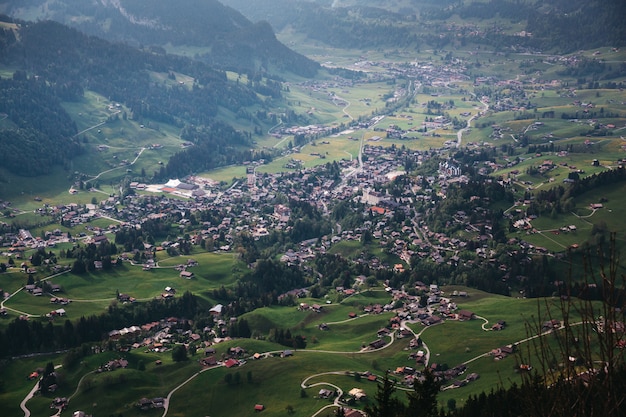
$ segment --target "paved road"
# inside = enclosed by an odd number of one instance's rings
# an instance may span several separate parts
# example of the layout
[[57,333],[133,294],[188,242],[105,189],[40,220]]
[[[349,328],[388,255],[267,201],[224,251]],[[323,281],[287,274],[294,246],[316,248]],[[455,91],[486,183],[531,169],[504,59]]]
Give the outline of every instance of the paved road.
[[461,129],[457,132],[457,143],[456,148],[460,148],[462,141],[462,136],[464,132],[471,128],[471,122],[475,119],[481,116],[483,112],[485,112],[489,108],[488,104],[482,101],[479,102],[484,106],[484,109],[471,117],[467,120],[467,123],[465,128]]

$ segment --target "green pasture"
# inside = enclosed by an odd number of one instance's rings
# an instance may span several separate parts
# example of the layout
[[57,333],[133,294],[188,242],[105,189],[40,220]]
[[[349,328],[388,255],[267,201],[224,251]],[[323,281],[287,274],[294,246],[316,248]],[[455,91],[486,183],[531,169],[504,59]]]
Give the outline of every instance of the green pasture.
[[332,245],[328,253],[338,254],[345,258],[354,259],[358,258],[361,254],[365,252],[378,258],[384,263],[391,265],[398,263],[404,263],[396,256],[386,252],[378,245],[379,240],[374,240],[372,243],[364,244],[359,241],[353,240],[343,240]]
[[[229,370],[222,368],[208,371],[200,375],[190,383],[181,388],[171,399],[170,409],[173,416],[196,415],[227,416],[234,415],[253,415],[255,404],[262,404],[266,407],[263,413],[269,416],[285,415],[287,405],[292,405],[296,415],[311,415],[325,404],[315,398],[312,389],[306,398],[301,398],[300,389],[300,382],[308,376],[328,369],[347,366],[351,361],[333,355],[329,357],[319,355],[315,357],[297,351],[292,358],[269,358],[249,362],[242,367]],[[228,385],[223,379],[227,373],[234,375],[239,374],[240,383]],[[248,382],[247,373],[251,374],[252,382]]]
[[248,323],[250,328],[263,334],[267,334],[272,329],[294,329],[302,324],[309,318],[317,314],[309,311],[300,311],[294,306],[270,306],[259,308],[242,316]]
[[[353,320],[346,320],[342,322],[328,324],[329,330],[319,330],[317,326],[323,321],[317,321],[310,326],[302,330],[302,334],[307,336],[308,343],[306,349],[317,350],[323,350],[339,352],[357,352],[361,350],[363,346],[377,339],[377,331],[388,324],[391,314],[382,314],[380,315],[366,315]],[[385,338],[385,342],[389,342],[390,338]]]
[[53,167],[49,175],[34,177],[24,177],[7,172],[4,168],[0,168],[0,175],[3,179],[0,183],[0,198],[13,202],[13,208],[21,208],[22,204],[33,205],[37,207],[41,207],[42,202],[35,202],[33,198],[38,197],[50,201],[54,198],[60,197],[63,199],[55,200],[65,202],[75,195],[71,196],[68,191],[73,182],[68,178],[69,173],[64,171],[61,167]]
[[354,308],[366,306],[372,304],[386,304],[391,302],[391,298],[390,294],[385,291],[381,289],[370,289],[368,290],[364,290],[353,295],[345,298],[341,301],[341,304],[350,306]]
[[[36,380],[29,380],[28,377],[32,372],[39,368],[45,368],[48,362],[53,362],[56,366],[61,360],[57,354],[50,356],[39,356],[27,358],[22,358],[18,360],[4,361],[0,368],[0,380],[3,384],[3,390],[0,391],[0,401],[3,405],[3,414],[8,417],[13,416],[23,416],[24,412],[19,407],[20,403],[37,382]],[[47,400],[46,407],[49,407],[51,398]],[[50,415],[42,413],[36,415]],[[29,408],[32,403],[28,402]],[[49,413],[49,409],[44,413]]]
[[[267,415],[284,415],[287,405],[291,405],[298,416],[311,415],[329,402],[316,398],[319,389],[325,387],[324,383],[333,383],[346,392],[354,387],[363,388],[370,399],[376,394],[376,383],[346,375],[345,371],[370,371],[381,376],[385,369],[394,369],[399,366],[414,366],[414,362],[408,359],[408,339],[398,339],[391,345],[377,352],[360,352],[361,346],[376,339],[376,331],[388,323],[391,314],[369,315],[347,321],[347,311],[356,306],[389,301],[389,295],[383,291],[367,291],[349,298],[343,303],[355,305],[322,304],[322,313],[301,312],[294,307],[275,307],[259,309],[244,316],[251,324],[260,317],[272,326],[292,329],[292,333],[307,336],[307,350],[295,350],[293,357],[283,358],[248,359],[245,365],[233,369],[217,368],[201,373],[173,394],[170,406],[171,415],[207,413],[214,416],[227,415],[249,415],[255,404],[264,404]],[[72,408],[108,415],[118,413],[133,414],[136,401],[143,397],[165,396],[176,386],[201,369],[197,363],[203,353],[192,355],[186,363],[172,364],[169,352],[159,354],[144,352],[139,348],[128,353],[107,353],[88,357],[75,369],[61,371],[64,383],[55,395],[68,396],[75,391],[79,378],[108,360],[122,355],[130,361],[129,369],[87,375],[72,400]],[[504,331],[482,331],[480,319],[464,322],[448,321],[441,325],[425,328],[421,337],[431,351],[431,363],[447,364],[452,367],[503,345],[517,342],[527,337],[526,322],[533,322],[547,311],[543,300],[510,298],[456,286],[445,286],[441,288],[448,296],[455,290],[468,290],[468,298],[454,297],[460,308],[469,309],[493,323],[501,319],[508,323]],[[487,357],[470,362],[467,373],[478,372],[481,378],[462,388],[441,392],[438,398],[441,405],[453,397],[459,405],[469,394],[477,394],[499,384],[506,386],[520,379],[514,368],[517,359],[513,356],[500,361]],[[33,385],[24,379],[36,362],[45,365],[45,360],[28,359],[14,362],[2,373],[13,380],[20,375],[23,381],[0,395],[0,399],[16,405]],[[281,346],[261,340],[237,339],[215,345],[217,358],[231,346],[242,346],[248,355],[286,349]],[[27,404],[35,415],[41,415],[49,405],[51,398],[36,397]],[[323,383],[306,389],[302,398],[300,384],[305,378],[325,372],[339,372],[334,374],[316,376],[307,383]],[[329,330],[321,331],[317,327],[320,322],[329,322]],[[410,324],[416,333],[423,329],[422,324]],[[146,364],[146,371],[136,370],[140,360]],[[225,383],[225,374],[232,374],[234,383]],[[21,415],[15,406],[7,415]],[[159,366],[154,365],[156,358],[165,362]],[[398,397],[404,399],[403,390],[398,390]],[[103,401],[93,398],[106,398],[115,400]],[[313,304],[315,299],[302,299]],[[161,415],[150,411],[149,415]]]
[[152,81],[172,87],[177,86],[184,86],[186,89],[191,90],[194,82],[194,78],[185,74],[180,73],[176,72],[170,72],[174,75],[174,79],[169,78],[169,73],[164,73],[151,71],[150,74]]
[[242,165],[238,165],[236,166],[229,166],[220,168],[207,172],[200,174],[201,177],[208,178],[215,181],[220,182],[224,181],[229,184],[233,182],[233,179],[238,178],[246,178],[246,167]]
[[[315,339],[319,345],[314,346],[309,344],[308,348],[325,349],[334,349],[337,335],[341,337],[353,334],[357,337],[359,332],[352,331],[350,326],[356,326],[360,328],[370,328],[373,338],[378,329],[388,324],[389,314],[378,315],[368,315],[351,320],[347,314],[354,312],[361,316],[363,306],[377,303],[384,304],[391,300],[387,292],[381,291],[368,291],[345,299],[340,303],[327,304],[322,300],[304,298],[299,300],[310,305],[317,304],[321,305],[321,313],[299,310],[297,306],[273,306],[260,308],[241,316],[248,321],[250,328],[257,330],[261,333],[267,333],[271,328],[289,329],[293,332]],[[327,323],[335,332],[322,331],[317,327],[322,323]],[[358,350],[361,342],[351,347]]]
[[[167,286],[175,288],[179,294],[189,291],[204,297],[210,297],[209,292],[223,285],[228,286],[234,282],[232,271],[235,262],[232,254],[201,253],[193,256],[200,265],[189,269],[194,272],[194,279],[182,279],[173,266],[185,262],[188,257],[171,258],[161,262],[172,266],[144,271],[140,265],[133,266],[128,263],[114,267],[109,271],[93,271],[81,275],[67,273],[54,278],[50,281],[62,286],[63,292],[54,295],[71,299],[71,303],[62,307],[66,310],[68,318],[73,319],[102,312],[116,297],[116,292],[128,294],[139,300],[148,300],[161,295]],[[60,307],[56,304],[51,304],[49,294],[36,298],[23,290],[4,303],[6,306],[32,315],[43,315]],[[4,286],[5,291],[12,291],[26,284],[26,276],[21,273],[0,274],[0,285]]]
[[[0,288],[2,288],[4,292],[12,293],[22,287],[22,286],[26,285],[28,276],[19,267],[19,260],[17,263],[17,267],[8,269],[6,273],[0,274]],[[6,258],[2,257],[0,262],[6,262]]]
[[[623,219],[626,214],[626,185],[618,184],[590,190],[576,199],[576,206],[575,213],[567,213],[558,215],[554,218],[547,216],[542,216],[532,221],[533,227],[542,232],[537,234],[527,234],[523,232],[515,232],[509,235],[521,238],[538,246],[544,247],[550,250],[561,251],[575,244],[582,244],[591,237],[591,231],[594,224],[606,224],[608,230],[617,232],[616,240],[621,247],[625,242]],[[602,209],[598,209],[594,213],[589,206],[593,203],[597,203],[602,199],[606,199]],[[559,230],[562,226],[576,225],[576,231],[564,232]]]
[[[192,359],[183,363],[173,363],[169,353],[157,354],[134,351],[129,353],[106,352],[101,354],[84,357],[81,364],[70,370],[62,368],[58,370],[64,382],[58,391],[51,395],[46,397],[37,396],[28,402],[28,406],[34,415],[45,415],[50,412],[49,406],[52,399],[57,396],[72,397],[71,407],[65,413],[70,413],[75,410],[82,410],[90,413],[108,415],[115,413],[133,414],[137,412],[134,404],[141,398],[146,397],[151,398],[159,396],[164,397],[175,385],[184,380],[199,370],[199,365]],[[97,373],[93,372],[100,365],[117,358],[126,358],[129,362],[128,368],[107,372]],[[144,362],[146,370],[142,371],[137,370],[139,361]],[[163,364],[159,366],[153,365],[156,359],[162,360]],[[79,379],[84,376],[81,385],[77,388]]]

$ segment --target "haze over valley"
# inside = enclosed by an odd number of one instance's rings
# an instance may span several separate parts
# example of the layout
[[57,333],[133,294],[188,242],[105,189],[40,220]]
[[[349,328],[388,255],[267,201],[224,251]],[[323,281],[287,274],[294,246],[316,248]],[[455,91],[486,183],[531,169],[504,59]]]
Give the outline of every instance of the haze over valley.
[[624,266],[618,261],[625,246],[626,146],[626,7],[621,1],[543,0],[438,1],[300,0],[184,0],[173,2],[150,0],[0,0],[0,402],[5,416],[233,416],[522,416],[621,415],[624,385]]

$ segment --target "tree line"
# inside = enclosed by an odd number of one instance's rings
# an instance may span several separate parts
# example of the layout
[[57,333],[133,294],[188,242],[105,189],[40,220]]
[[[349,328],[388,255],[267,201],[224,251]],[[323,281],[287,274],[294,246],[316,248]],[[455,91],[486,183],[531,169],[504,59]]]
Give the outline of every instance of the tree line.
[[39,319],[33,318],[26,320],[17,318],[10,322],[4,329],[0,329],[0,357],[14,356],[37,352],[50,352],[78,347],[84,343],[99,342],[108,338],[109,331],[160,320],[166,317],[177,317],[194,319],[199,312],[203,316],[209,316],[207,307],[202,308],[196,297],[187,291],[180,297],[168,300],[155,299],[145,303],[115,304],[110,305],[107,311],[98,315],[84,316],[74,321],[67,319],[60,325],[56,325],[46,318]]

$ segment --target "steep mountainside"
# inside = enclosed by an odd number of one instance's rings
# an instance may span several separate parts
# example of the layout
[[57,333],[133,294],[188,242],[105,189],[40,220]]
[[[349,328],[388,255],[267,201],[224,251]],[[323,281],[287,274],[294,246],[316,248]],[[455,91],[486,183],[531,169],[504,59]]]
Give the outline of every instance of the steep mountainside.
[[[472,37],[470,41],[497,47],[516,45],[562,53],[597,47],[602,45],[621,46],[626,44],[626,27],[623,23],[623,18],[626,14],[626,2],[619,0],[595,1],[575,0],[521,0],[456,1],[412,0],[384,3],[367,0],[258,0],[254,2],[243,0],[222,0],[228,5],[240,11],[253,21],[266,20],[279,32],[287,27],[312,39],[337,47],[367,48],[420,46],[424,44],[440,48],[459,40],[441,33],[433,37],[434,30],[451,21],[456,25],[459,20],[474,23],[483,21],[492,28],[483,37]],[[508,26],[512,22],[521,23],[523,29],[531,35],[527,37],[512,36],[499,30],[498,26]]]
[[0,10],[10,16],[26,20],[50,19],[76,28],[86,33],[114,41],[122,41],[132,45],[188,47],[198,48],[197,57],[213,65],[241,71],[289,71],[302,76],[313,76],[318,68],[316,63],[291,50],[277,40],[270,26],[263,23],[254,24],[232,8],[225,6],[216,0],[181,0],[174,3],[154,0],[99,0],[91,2],[80,0],[27,0],[18,2],[2,0],[0,4]]
[[[83,150],[76,126],[60,104],[64,102],[81,101],[85,90],[90,90],[123,105],[131,111],[128,117],[137,120],[152,120],[182,128],[193,125],[204,133],[201,137],[192,133],[181,139],[192,141],[200,149],[205,145],[212,150],[208,158],[197,162],[204,169],[227,163],[235,163],[234,158],[250,156],[238,153],[249,148],[250,140],[246,132],[237,132],[217,119],[220,107],[234,112],[251,107],[262,108],[265,104],[252,86],[228,81],[225,73],[202,63],[174,55],[144,52],[124,44],[114,44],[95,37],[90,37],[53,21],[44,21],[35,23],[18,22],[0,27],[0,64],[17,70],[11,79],[0,78],[0,112],[3,122],[0,132],[0,146],[6,150],[2,166],[19,175],[34,176],[47,173],[53,165],[68,166],[68,161]],[[193,78],[193,86],[154,82],[154,74],[172,74],[176,72]],[[200,168],[197,164],[186,163],[189,171]],[[267,93],[269,87],[258,82],[257,86]],[[13,157],[21,153],[26,160]],[[177,173],[188,173],[181,168],[177,168]],[[279,87],[273,93],[280,96]],[[216,129],[220,131],[219,135],[211,133]]]

